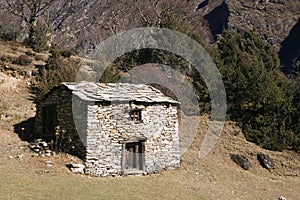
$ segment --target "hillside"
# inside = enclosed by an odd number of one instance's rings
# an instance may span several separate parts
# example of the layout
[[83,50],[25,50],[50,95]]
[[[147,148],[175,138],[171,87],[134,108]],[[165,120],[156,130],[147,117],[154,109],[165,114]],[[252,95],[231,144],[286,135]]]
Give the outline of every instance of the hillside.
[[[81,53],[86,54],[90,52],[94,46],[108,37],[126,30],[144,26],[161,26],[164,19],[171,15],[175,17],[179,23],[196,32],[207,43],[214,43],[218,35],[225,28],[233,28],[240,31],[250,29],[254,29],[258,31],[262,37],[277,49],[284,48],[282,55],[282,64],[287,64],[297,55],[299,50],[286,44],[286,38],[289,38],[288,44],[298,41],[295,37],[289,36],[294,34],[293,31],[297,26],[300,15],[300,2],[296,0],[254,0],[250,1],[244,0],[239,1],[235,0],[191,0],[181,1],[177,0],[173,1],[168,0],[158,1],[154,0],[148,1],[110,1],[86,1],[82,0],[82,6],[77,12],[66,20],[60,27],[60,31],[54,32],[51,37],[54,43],[69,49],[75,48],[79,49]],[[0,10],[0,26],[4,32],[10,33],[11,37],[18,32],[21,26],[19,19],[3,10]],[[55,12],[55,7],[49,11]],[[289,57],[292,52],[293,57]]]
[[[0,157],[2,161],[0,165],[0,199],[36,199],[37,197],[45,199],[176,199],[275,199],[282,195],[288,199],[297,199],[300,192],[299,186],[300,182],[300,155],[289,151],[279,152],[274,152],[262,149],[254,144],[246,141],[240,129],[232,122],[227,122],[219,141],[211,153],[203,159],[198,158],[197,154],[208,125],[208,116],[199,117],[200,126],[199,131],[190,149],[182,157],[182,163],[180,168],[153,175],[142,177],[100,178],[92,178],[82,175],[73,174],[65,167],[66,163],[73,161],[80,162],[77,158],[62,153],[51,157],[37,157],[27,147],[28,143],[20,140],[13,127],[34,116],[35,112],[34,104],[28,99],[30,95],[27,89],[31,76],[23,76],[24,72],[32,70],[32,66],[9,65],[10,70],[1,66],[0,79],[1,102],[0,107],[1,114],[0,135]],[[1,42],[0,57],[6,56],[15,57],[31,50],[15,43],[13,48],[10,43]],[[230,160],[230,155],[238,153],[249,158],[252,166],[247,172]],[[275,162],[274,170],[269,171],[261,167],[256,158],[257,153],[267,153]],[[182,137],[190,133],[185,133],[186,127],[183,126],[180,133]],[[185,124],[185,126],[190,126],[193,124]],[[34,62],[34,57],[29,56]]]
[[[20,19],[0,8],[0,37],[8,41],[0,41],[0,159],[0,199],[169,199],[276,199],[281,196],[291,199],[298,199],[300,192],[300,155],[294,147],[299,147],[300,129],[299,113],[300,75],[294,83],[278,70],[279,62],[276,57],[278,51],[283,71],[290,74],[292,64],[300,58],[299,30],[300,26],[300,0],[243,0],[239,1],[233,0],[183,0],[117,1],[81,0],[82,6],[75,14],[66,19],[56,31],[52,30],[50,37],[53,45],[63,49],[66,52],[78,54],[70,59],[59,54],[53,60],[55,73],[47,77],[47,70],[42,70],[53,54],[47,51],[36,52],[14,40],[21,41],[24,35]],[[77,158],[67,154],[59,153],[50,157],[37,155],[28,149],[28,141],[22,141],[27,134],[31,134],[30,126],[34,120],[36,109],[31,93],[27,89],[41,76],[44,83],[56,78],[56,73],[65,75],[66,69],[76,68],[83,57],[87,58],[100,42],[120,32],[143,26],[153,26],[164,27],[169,18],[184,30],[194,32],[209,50],[221,51],[214,47],[222,45],[221,31],[225,28],[235,29],[238,33],[236,37],[238,42],[224,43],[224,49],[234,51],[224,51],[225,58],[233,61],[219,70],[229,69],[227,81],[232,79],[232,83],[225,85],[229,90],[234,84],[239,90],[233,88],[232,95],[238,99],[237,105],[243,108],[235,111],[242,116],[246,116],[244,122],[257,138],[262,137],[268,141],[274,138],[288,150],[277,152],[266,150],[245,139],[247,128],[243,134],[235,122],[227,121],[219,141],[213,150],[207,157],[200,159],[197,154],[208,126],[209,116],[205,115],[200,117],[182,115],[189,123],[180,125],[180,138],[189,138],[189,128],[198,125],[192,120],[199,120],[200,128],[189,149],[182,155],[180,168],[152,175],[139,177],[97,178],[71,173],[65,165],[70,162],[83,162]],[[193,71],[192,67],[177,62],[175,67],[182,67],[184,74],[196,84],[197,92],[205,94],[204,85]],[[275,168],[271,170],[264,169],[256,158],[259,153],[267,154],[274,160]],[[244,170],[230,159],[233,154],[239,154],[247,157],[251,163],[250,170]],[[257,33],[264,41],[252,46],[255,40],[241,38],[246,29],[254,29]],[[260,69],[263,64],[275,66],[274,73]],[[271,49],[261,46],[265,40],[277,51],[272,56]],[[112,72],[121,74],[125,72],[112,69],[107,75],[116,76]],[[140,54],[143,62],[147,51],[134,52]],[[43,15],[39,20],[46,23],[48,15]],[[227,89],[228,107],[232,106],[229,93]],[[135,59],[123,64],[134,66]],[[47,14],[55,12],[58,8],[52,7]],[[204,100],[207,104],[209,97],[204,95]],[[172,63],[174,57],[168,55]],[[91,67],[84,66],[89,72]],[[254,121],[261,125],[256,127]],[[222,63],[224,59],[215,61]],[[74,62],[69,62],[72,58]]]
[[[185,1],[171,1],[165,0],[160,2],[152,1],[147,2],[141,1],[134,3],[129,1],[107,2],[102,1],[90,2],[84,10],[84,12],[80,12],[68,20],[65,24],[65,29],[69,31],[64,37],[57,37],[57,42],[69,48],[79,47],[83,53],[88,53],[92,46],[102,41],[110,36],[125,30],[143,26],[156,26],[166,16],[168,12],[172,11],[178,21],[197,33],[201,36],[202,40],[208,43],[214,43],[218,35],[222,32],[223,28],[233,28],[239,30],[255,29],[259,32],[261,36],[279,51],[282,47],[289,50],[282,60],[282,64],[288,64],[285,59],[290,61],[294,58],[287,55],[291,53],[298,54],[291,46],[287,47],[283,42],[291,33],[290,32],[297,23],[300,16],[300,2],[292,0],[284,1],[279,1],[275,0],[271,1],[244,1],[228,0],[224,1],[220,0],[202,1],[193,0]],[[69,37],[65,40],[67,34]],[[146,23],[144,19],[148,19]],[[202,3],[207,1],[207,4]]]

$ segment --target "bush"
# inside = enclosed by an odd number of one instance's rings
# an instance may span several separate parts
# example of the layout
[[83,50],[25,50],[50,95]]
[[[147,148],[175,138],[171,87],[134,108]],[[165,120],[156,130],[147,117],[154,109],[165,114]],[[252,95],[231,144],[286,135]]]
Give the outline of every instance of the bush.
[[42,55],[36,54],[34,57],[36,61],[43,61],[47,59],[44,59],[44,57]]
[[46,50],[48,50],[50,46],[49,41],[50,43],[50,38],[49,31],[47,25],[43,24],[42,23],[38,21],[36,25],[29,28],[29,37],[24,41],[25,45],[26,45],[32,48],[34,51],[39,52]]
[[3,32],[1,33],[0,34],[0,38],[5,41],[15,41],[17,37],[17,33],[15,32],[11,33]]
[[22,66],[26,66],[30,64],[31,64],[32,60],[26,55],[23,54],[19,56],[13,61],[13,64],[22,65]]
[[294,140],[293,139],[294,146],[296,151],[300,152],[300,112],[300,57],[299,60],[295,63],[293,67],[294,67],[293,73],[295,77],[293,81],[294,84],[296,89],[295,89],[296,91],[293,99],[293,103],[295,107],[295,111],[293,114],[293,120],[291,124],[292,124],[291,126],[295,134],[296,132],[297,134]]
[[68,50],[62,50],[60,53],[60,55],[66,58],[70,58],[73,54],[72,51]]
[[35,56],[35,53],[31,51],[27,51],[24,53],[28,56]]
[[50,52],[51,54],[46,62],[46,65],[39,68],[39,71],[36,77],[36,81],[31,85],[29,89],[32,94],[32,99],[36,102],[43,98],[45,94],[49,92],[52,88],[62,83],[63,82],[70,82],[75,81],[76,75],[80,65],[80,61],[72,59],[64,59],[60,54],[58,49],[54,48],[52,48]]
[[2,55],[0,59],[1,61],[1,62],[5,63],[6,62],[10,62],[12,59],[10,56],[4,55],[3,56]]

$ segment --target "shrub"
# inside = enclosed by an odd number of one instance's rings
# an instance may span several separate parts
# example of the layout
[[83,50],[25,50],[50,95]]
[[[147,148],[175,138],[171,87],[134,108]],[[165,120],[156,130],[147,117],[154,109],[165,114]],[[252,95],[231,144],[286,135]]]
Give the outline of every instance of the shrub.
[[29,28],[29,37],[24,41],[25,45],[26,45],[32,48],[34,51],[39,52],[46,50],[48,50],[50,45],[49,42],[50,42],[50,38],[49,31],[47,25],[43,24],[42,23],[38,21],[36,25]]
[[35,53],[31,51],[27,51],[24,53],[28,56],[35,56]]
[[10,56],[4,55],[3,56],[2,55],[0,59],[1,61],[1,62],[5,63],[6,62],[10,62],[12,59]]
[[83,145],[78,135],[79,134],[73,134],[69,133],[62,129],[58,126],[56,126],[55,129],[55,140],[54,140],[52,145],[54,150],[58,152],[63,152],[68,153],[72,155],[78,156],[79,158],[84,159],[85,152],[86,148]]
[[13,61],[13,64],[22,65],[22,66],[26,66],[30,64],[31,64],[32,60],[26,55],[23,54],[19,56]]
[[70,58],[73,54],[72,51],[68,50],[62,50],[60,53],[60,55],[66,58]]
[[46,62],[46,65],[40,67],[35,82],[31,85],[29,89],[32,94],[32,99],[36,102],[43,98],[45,94],[49,92],[53,87],[58,85],[63,82],[68,82],[75,81],[76,75],[80,65],[80,61],[79,60],[69,59],[64,59],[60,54],[58,49],[54,48],[52,48],[50,52],[51,54]]
[[11,33],[3,32],[4,33],[0,33],[0,38],[5,41],[12,41],[16,40],[17,36],[17,33],[15,32]]
[[34,57],[36,61],[43,61],[47,59],[44,59],[44,57],[42,55],[36,54]]
[[17,33],[15,32],[8,32],[0,23],[0,38],[5,41],[12,41],[16,40],[17,36]]

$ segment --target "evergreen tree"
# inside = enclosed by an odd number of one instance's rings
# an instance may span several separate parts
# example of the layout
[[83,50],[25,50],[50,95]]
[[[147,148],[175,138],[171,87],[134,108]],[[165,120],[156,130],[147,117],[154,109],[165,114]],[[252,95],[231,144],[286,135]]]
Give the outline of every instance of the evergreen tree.
[[295,92],[293,101],[295,108],[295,112],[293,116],[293,121],[291,126],[293,130],[297,137],[296,137],[294,141],[295,151],[296,149],[299,153],[300,151],[300,60],[298,60],[295,64],[293,68],[293,75],[295,76],[293,82],[295,85]]
[[280,150],[292,147],[295,136],[290,127],[294,110],[292,102],[293,98],[293,88],[284,75],[279,70],[279,60],[277,54],[270,45],[263,41],[258,34],[253,31],[245,32],[239,34],[232,30],[228,30],[223,33],[219,43],[218,49],[219,53],[217,63],[222,74],[228,99],[229,115],[232,120],[239,122],[248,140],[255,142],[266,148],[274,150]]
[[60,50],[54,47],[50,50],[50,54],[47,61],[45,66],[41,66],[35,80],[30,86],[29,89],[32,95],[32,99],[37,102],[43,98],[45,94],[49,92],[52,88],[59,85],[63,82],[70,82],[75,81],[76,75],[80,66],[80,60],[69,58],[67,59],[61,56]]

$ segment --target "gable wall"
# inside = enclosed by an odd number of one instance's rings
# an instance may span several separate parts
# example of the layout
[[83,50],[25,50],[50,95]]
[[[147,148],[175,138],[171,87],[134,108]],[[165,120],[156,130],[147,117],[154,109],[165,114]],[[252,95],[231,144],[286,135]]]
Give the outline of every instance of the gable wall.
[[[122,157],[122,144],[130,140],[135,137],[146,137],[145,146],[145,171],[149,173],[157,172],[169,166],[175,166],[179,165],[180,153],[179,146],[178,129],[177,106],[173,105],[154,104],[152,105],[139,105],[124,103],[108,105],[88,105],[87,152],[86,164],[88,167],[87,173],[98,176],[114,175],[122,173],[121,165]],[[135,108],[142,109],[142,123],[136,123],[130,119],[130,110]]]
[[[62,151],[75,155],[81,158],[85,158],[85,148],[81,140],[78,136],[76,128],[74,122],[72,111],[72,91],[67,90],[63,87],[59,87],[54,89],[43,99],[37,103],[36,115],[35,118],[34,133],[36,138],[41,138],[47,140],[53,140],[54,144],[57,137],[55,135],[46,135],[43,131],[43,120],[42,107],[49,105],[56,105],[57,117],[56,125],[57,127],[56,132],[63,134],[62,139],[63,137],[63,144]],[[82,120],[77,120],[79,125],[81,122],[81,126],[76,127],[82,127],[81,131],[82,130],[86,130],[86,112],[81,112],[82,116],[78,117]],[[53,144],[53,149],[58,148]]]

